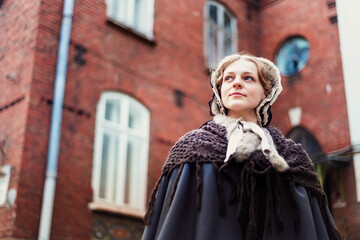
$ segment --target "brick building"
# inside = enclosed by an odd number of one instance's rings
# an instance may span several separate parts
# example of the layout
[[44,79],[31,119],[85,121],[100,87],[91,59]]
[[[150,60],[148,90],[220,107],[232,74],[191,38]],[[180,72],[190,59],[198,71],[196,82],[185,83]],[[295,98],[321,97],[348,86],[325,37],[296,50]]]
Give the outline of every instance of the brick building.
[[[144,213],[146,202],[157,179],[170,148],[180,136],[210,119],[208,105],[212,93],[209,86],[208,69],[223,55],[242,50],[266,57],[280,64],[288,61],[285,46],[295,39],[305,44],[305,57],[283,70],[293,71],[283,75],[284,91],[273,108],[273,123],[286,134],[305,145],[317,166],[331,203],[333,214],[346,240],[359,238],[360,210],[356,196],[355,172],[351,159],[353,151],[350,136],[338,32],[336,5],[334,1],[256,0],[192,1],[148,0],[74,0],[73,12],[70,3],[63,14],[64,1],[48,0],[1,0],[0,5],[0,79],[2,87],[0,98],[0,164],[1,168],[0,191],[0,239],[45,239],[48,233],[51,239],[111,239],[139,239],[143,228],[141,218]],[[51,194],[47,187],[55,182],[53,207],[47,208],[43,197]],[[65,83],[63,98],[53,93],[62,93],[57,81]],[[71,35],[66,39],[66,30],[62,31],[62,24],[71,28]],[[60,129],[56,131],[56,117],[62,120]],[[68,43],[69,51],[63,48],[60,39]],[[53,112],[60,105],[60,116]],[[49,163],[49,159],[56,159],[56,164]],[[56,146],[56,136],[61,140]]]

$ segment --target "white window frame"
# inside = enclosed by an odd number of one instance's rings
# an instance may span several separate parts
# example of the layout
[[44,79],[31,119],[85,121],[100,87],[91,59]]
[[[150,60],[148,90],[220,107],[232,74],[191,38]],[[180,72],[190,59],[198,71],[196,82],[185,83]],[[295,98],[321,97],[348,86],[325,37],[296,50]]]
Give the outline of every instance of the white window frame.
[[[225,6],[218,2],[214,1],[205,1],[204,14],[205,19],[204,20],[204,51],[207,67],[214,68],[217,63],[224,57],[230,53],[224,53],[224,40],[226,35],[230,37],[232,41],[231,46],[231,54],[236,53],[237,51],[237,20],[233,15]],[[215,58],[211,59],[209,52],[214,51],[210,45],[209,37],[209,31],[211,27],[216,30],[217,37],[218,41],[217,42],[217,50],[215,53]],[[217,10],[218,22],[219,23],[215,24],[209,19],[209,10],[210,6],[215,6]],[[224,27],[224,13],[227,13],[230,17],[231,31],[231,35],[225,32]]]
[[[149,142],[149,136],[150,114],[149,110],[136,100],[126,94],[111,92],[104,92],[101,97],[98,103],[97,110],[94,149],[94,159],[92,183],[94,196],[94,202],[90,204],[90,208],[120,212],[141,217],[146,208],[147,177]],[[112,159],[113,162],[109,161],[107,176],[107,184],[104,198],[100,197],[101,167],[103,144],[103,133],[110,130],[119,137],[119,144],[117,147],[119,155],[119,159]],[[128,143],[130,138],[135,138],[143,143],[136,147],[136,152],[139,157],[135,172],[136,176],[131,174],[132,180],[129,189],[129,204],[124,203],[125,193],[127,150]],[[106,101],[111,100],[119,101],[121,106],[120,121],[120,125],[105,119]],[[137,129],[128,128],[128,118],[129,120],[130,107],[141,113],[141,127]],[[108,171],[114,168],[116,160],[117,162],[116,176],[113,175],[114,171]],[[115,186],[116,193],[112,192]],[[115,178],[117,181],[110,181]]]
[[153,33],[154,15],[154,0],[105,0],[106,2],[107,9],[106,11],[108,19],[113,22],[131,29],[150,40],[154,39]]

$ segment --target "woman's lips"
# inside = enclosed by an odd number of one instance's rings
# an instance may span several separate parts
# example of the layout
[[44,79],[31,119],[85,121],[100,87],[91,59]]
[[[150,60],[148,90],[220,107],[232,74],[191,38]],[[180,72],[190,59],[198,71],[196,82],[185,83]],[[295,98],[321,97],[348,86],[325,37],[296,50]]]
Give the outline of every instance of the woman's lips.
[[246,96],[244,94],[237,92],[233,92],[235,93],[231,93],[230,96]]

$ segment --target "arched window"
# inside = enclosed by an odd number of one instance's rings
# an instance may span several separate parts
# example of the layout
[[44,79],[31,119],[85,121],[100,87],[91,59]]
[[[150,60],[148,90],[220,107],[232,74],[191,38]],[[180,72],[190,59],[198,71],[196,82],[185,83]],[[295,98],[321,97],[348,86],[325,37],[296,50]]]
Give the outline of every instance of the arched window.
[[229,11],[226,7],[219,3],[215,1],[207,1],[205,5],[205,32],[205,45],[204,47],[205,55],[208,67],[214,67],[218,62],[220,60],[227,55],[237,52],[237,34],[236,27],[237,23],[236,19]]
[[287,137],[292,139],[293,141],[297,143],[301,143],[306,152],[310,155],[308,156],[314,161],[312,162],[316,163],[324,160],[324,154],[320,145],[314,136],[308,131],[305,128],[297,126],[291,130]]
[[101,201],[115,205],[124,206],[136,209],[145,210],[147,179],[148,153],[149,139],[149,111],[135,99],[125,94],[110,92],[104,92],[101,97],[97,107],[96,131],[95,137],[93,175],[94,201]]
[[308,42],[305,38],[301,37],[293,37],[286,40],[281,46],[275,58],[276,59],[276,63],[282,75],[287,76],[291,76],[297,73],[304,68],[308,61],[310,52],[309,51],[310,47]]

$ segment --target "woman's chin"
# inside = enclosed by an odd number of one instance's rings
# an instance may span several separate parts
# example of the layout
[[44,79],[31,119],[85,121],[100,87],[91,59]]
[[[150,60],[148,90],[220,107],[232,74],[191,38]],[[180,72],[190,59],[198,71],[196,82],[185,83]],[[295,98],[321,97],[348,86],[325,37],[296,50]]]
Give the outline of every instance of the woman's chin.
[[255,118],[256,120],[256,114],[254,110],[252,109],[250,110],[242,109],[238,108],[240,109],[229,110],[227,115],[232,118],[240,118],[240,117],[244,119],[244,120],[251,119]]

